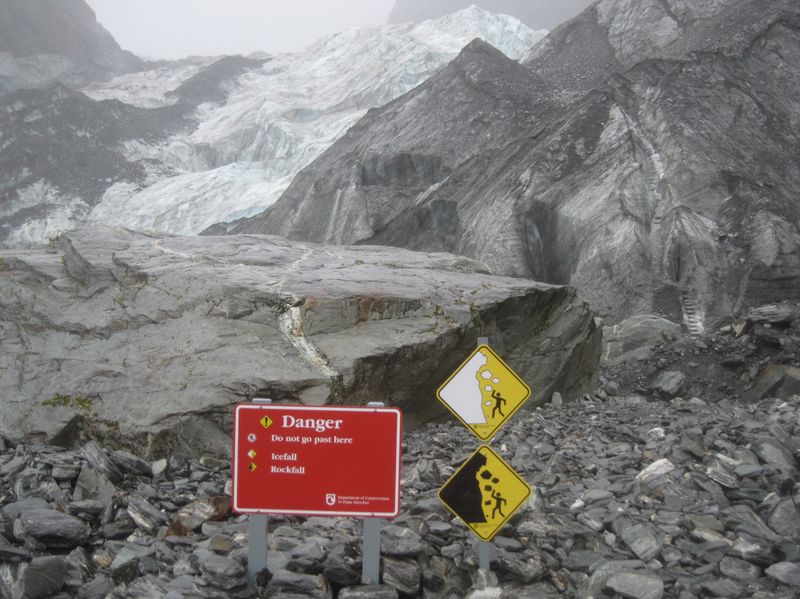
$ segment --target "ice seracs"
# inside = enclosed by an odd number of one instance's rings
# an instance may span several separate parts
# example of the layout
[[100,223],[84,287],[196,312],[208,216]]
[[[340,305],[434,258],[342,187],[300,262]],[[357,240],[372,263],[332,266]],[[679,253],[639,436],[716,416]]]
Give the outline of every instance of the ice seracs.
[[[227,87],[227,101],[202,104],[193,116],[199,122],[193,131],[174,135],[167,142],[126,144],[125,153],[130,160],[152,159],[171,168],[175,176],[159,178],[145,187],[113,186],[89,215],[92,221],[140,229],[180,234],[196,234],[214,223],[254,215],[273,203],[290,184],[292,177],[339,138],[370,108],[380,106],[409,91],[455,57],[465,45],[478,36],[516,60],[544,36],[545,31],[534,31],[512,17],[491,14],[474,6],[437,20],[348,31],[321,39],[302,52],[268,57],[262,67],[249,70]],[[164,67],[111,80],[106,86],[94,85],[83,91],[95,99],[117,99],[143,107],[168,106],[173,102],[168,93],[198,71],[197,63],[183,62],[172,72]]]

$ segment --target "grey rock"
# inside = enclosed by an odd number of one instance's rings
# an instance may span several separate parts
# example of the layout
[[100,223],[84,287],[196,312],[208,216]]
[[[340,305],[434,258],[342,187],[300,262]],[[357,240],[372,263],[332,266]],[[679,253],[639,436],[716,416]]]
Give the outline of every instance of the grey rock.
[[648,561],[656,557],[661,550],[662,544],[656,535],[652,527],[644,524],[637,524],[623,529],[621,536],[630,549],[635,553],[637,557],[643,561]]
[[704,459],[706,448],[702,436],[690,431],[683,431],[681,434],[679,447],[699,459]]
[[217,534],[209,539],[209,550],[219,554],[226,555],[236,546],[235,541],[229,536],[225,534]]
[[369,585],[345,587],[340,590],[337,596],[338,599],[398,599],[399,596],[397,590],[393,587],[385,584],[383,585]]
[[63,587],[67,574],[67,564],[65,559],[59,556],[35,557],[23,572],[16,584],[14,590],[15,596],[26,599],[41,599],[52,596]]
[[767,522],[771,529],[779,535],[791,538],[796,540],[800,540],[800,512],[792,498],[785,498],[776,505],[769,516]]
[[787,474],[793,474],[796,470],[796,465],[795,460],[790,449],[775,439],[763,439],[753,444],[753,450],[763,462]]
[[754,582],[760,578],[762,574],[762,570],[759,566],[750,563],[746,561],[729,556],[725,556],[720,562],[720,572],[727,577],[746,583]]
[[681,329],[680,325],[655,315],[645,314],[630,317],[617,324],[603,328],[603,349],[601,362],[604,367],[611,367],[629,360],[648,356],[651,348],[655,345],[676,338],[680,333]]
[[763,566],[767,566],[771,564],[775,561],[773,548],[771,542],[742,535],[736,538],[730,550],[731,555],[756,565]]
[[334,542],[329,546],[323,569],[324,577],[336,585],[346,587],[358,584],[361,579],[361,566],[362,564],[360,555],[356,548],[356,541],[348,542]]
[[70,552],[66,559],[70,570],[77,573],[82,581],[88,581],[95,575],[96,567],[90,555],[84,547],[77,547]]
[[644,568],[644,564],[639,561],[616,560],[614,561],[604,561],[597,565],[589,578],[581,589],[581,595],[587,597],[598,596],[605,590],[608,580],[617,573],[624,572],[631,570]]
[[32,554],[24,548],[17,547],[10,545],[0,544],[0,559],[9,562],[26,562],[32,560]]
[[[55,416],[74,417],[73,407],[44,408],[37,398],[58,395],[67,350],[74,392],[101,398],[93,403],[97,421],[118,422],[121,436],[147,431],[155,434],[148,450],[166,454],[179,440],[179,424],[192,415],[215,413],[256,393],[280,399],[319,404],[347,400],[360,405],[379,396],[419,423],[441,414],[442,407],[424,399],[472,350],[475,327],[490,327],[504,358],[535,391],[532,402],[545,401],[556,387],[568,400],[588,390],[596,377],[601,335],[589,310],[571,289],[488,275],[482,265],[460,257],[372,247],[332,248],[266,237],[170,238],[162,239],[98,226],[65,234],[56,252],[39,250],[17,252],[6,261],[8,280],[18,282],[0,297],[2,324],[14,330],[28,322],[52,323],[24,341],[37,356],[37,375],[23,377],[29,383],[18,389],[20,340],[8,338],[0,350],[10,368],[0,370],[0,391],[28,399],[12,406],[0,403],[0,432],[53,434]],[[54,289],[49,283],[56,274],[80,281],[75,291]],[[232,303],[252,306],[248,315],[228,317]],[[367,365],[383,364],[365,380],[362,375]],[[412,361],[415,369],[399,368],[398,360]],[[34,270],[41,278],[21,276]],[[95,290],[84,298],[80,289]],[[42,301],[27,301],[31,293]]]
[[381,531],[381,554],[393,557],[412,557],[417,555],[422,552],[424,546],[422,538],[415,532],[409,528],[395,525],[389,525],[383,527]]
[[698,587],[713,597],[737,598],[742,596],[744,592],[744,587],[739,583],[734,580],[723,578],[714,580],[699,582]]
[[267,592],[265,596],[279,598],[283,596],[289,597],[296,596],[307,597],[313,599],[332,599],[332,592],[330,587],[326,580],[321,576],[296,573],[283,569],[274,573],[267,586]]
[[604,560],[602,556],[592,551],[586,550],[577,550],[571,552],[563,562],[563,566],[569,570],[581,572],[589,572],[595,565]]
[[[298,571],[311,574],[319,574],[323,571],[326,555],[325,548],[318,538],[312,538],[292,549],[290,553],[290,557],[287,563],[286,568],[293,571]],[[327,540],[323,543],[327,546]]]
[[547,569],[540,556],[536,555],[511,553],[502,549],[498,548],[493,556],[492,567],[497,571],[499,579],[529,584],[542,579],[546,573]]
[[112,579],[116,585],[130,583],[141,574],[140,564],[144,558],[155,554],[155,547],[129,545],[120,549],[114,557],[109,567]]
[[96,441],[89,441],[81,450],[88,463],[92,465],[95,469],[108,477],[112,484],[117,485],[124,479],[122,473],[114,462]]
[[652,463],[638,473],[635,478],[635,483],[639,486],[646,489],[655,488],[665,481],[666,476],[675,469],[674,464],[664,457]]
[[110,457],[114,463],[121,471],[152,478],[153,472],[150,464],[141,458],[135,455],[125,451],[112,451]]
[[382,559],[383,565],[383,583],[397,590],[398,594],[406,596],[416,596],[420,589],[422,573],[419,563],[413,559],[398,559],[390,557],[386,557]]
[[69,549],[88,541],[91,531],[89,526],[83,521],[75,517],[51,509],[31,509],[21,512],[14,522],[14,536],[27,546],[35,549],[40,547]]
[[26,456],[15,456],[5,463],[0,468],[0,477],[7,478],[12,478],[24,470],[29,462],[29,458]]
[[800,564],[791,562],[779,562],[772,565],[765,570],[766,575],[773,579],[796,588],[800,588]]
[[666,371],[659,374],[653,383],[653,388],[667,398],[672,398],[678,395],[683,388],[686,382],[686,377],[682,372],[674,371]]
[[662,580],[657,574],[646,571],[621,571],[613,574],[607,581],[605,585],[606,590],[618,593],[623,597],[631,599],[662,599],[664,592],[664,585]]
[[167,517],[160,511],[148,502],[142,498],[130,497],[128,501],[127,512],[138,527],[148,534],[155,535],[161,526],[167,524]]
[[195,500],[182,507],[173,518],[167,534],[176,535],[184,535],[201,527],[205,522],[224,520],[231,512],[230,496],[213,496]]
[[212,552],[201,552],[198,556],[198,563],[205,580],[211,585],[222,590],[229,590],[240,586],[244,584],[246,571],[243,565],[237,560],[231,557],[216,554]]
[[92,500],[100,502],[103,506],[108,506],[112,504],[116,488],[106,476],[96,470],[87,463],[84,463],[77,480],[73,494],[73,499],[77,501],[88,500]]
[[105,599],[114,588],[114,584],[109,578],[102,574],[98,574],[95,578],[80,587],[77,594],[77,599]]

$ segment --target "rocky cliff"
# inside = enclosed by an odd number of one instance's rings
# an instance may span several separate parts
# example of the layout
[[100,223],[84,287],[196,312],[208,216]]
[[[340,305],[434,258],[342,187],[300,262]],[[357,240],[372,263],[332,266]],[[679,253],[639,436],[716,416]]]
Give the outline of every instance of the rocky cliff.
[[589,4],[591,0],[562,0],[558,2],[543,0],[438,0],[434,2],[423,0],[396,0],[388,19],[388,23],[400,23],[410,21],[419,21],[435,18],[475,5],[490,12],[513,16],[535,29],[552,29],[561,23],[573,17]]
[[[231,231],[274,232],[301,239],[353,243],[384,243],[422,250],[433,248],[451,251],[482,260],[493,272],[576,286],[598,311],[613,321],[630,314],[657,311],[698,331],[717,316],[800,293],[800,219],[796,199],[800,185],[797,162],[800,133],[800,68],[800,9],[791,1],[635,2],[608,0],[596,4],[536,47],[526,61],[534,79],[518,85],[500,81],[520,66],[473,46],[423,86],[368,116],[296,179],[278,203],[257,218],[231,226]],[[385,161],[382,179],[363,178],[379,156],[408,154],[407,160]],[[428,178],[406,177],[424,146]],[[462,117],[443,121],[440,115],[453,113]]]
[[68,84],[79,84],[116,73],[129,71],[141,67],[141,61],[129,52],[123,51],[111,35],[97,22],[94,12],[83,0],[4,0],[0,5],[0,94],[22,88],[44,85],[57,81]]
[[385,402],[404,408],[409,423],[424,421],[442,412],[434,391],[474,347],[479,334],[488,336],[492,345],[534,389],[534,403],[548,399],[554,390],[573,398],[590,388],[596,376],[600,335],[586,304],[578,300],[573,289],[490,275],[476,262],[447,254],[422,254],[391,248],[318,246],[269,237],[154,237],[106,228],[86,228],[67,234],[52,249],[0,252],[0,329],[4,341],[0,353],[0,430],[14,437],[42,434],[64,440],[83,426],[98,434],[119,432],[124,437],[177,429],[190,416],[213,415],[220,423],[231,416],[230,404],[260,396],[309,404]]

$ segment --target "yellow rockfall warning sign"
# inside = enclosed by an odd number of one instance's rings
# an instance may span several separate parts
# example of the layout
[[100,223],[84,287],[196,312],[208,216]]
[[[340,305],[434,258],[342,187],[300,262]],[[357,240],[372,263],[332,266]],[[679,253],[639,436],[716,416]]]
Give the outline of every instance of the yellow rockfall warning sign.
[[531,493],[531,487],[499,456],[489,447],[484,445],[478,448],[472,455],[445,484],[438,493],[439,498],[449,510],[459,518],[484,541],[490,541],[505,523],[527,499]]
[[437,391],[437,396],[460,421],[482,440],[488,440],[514,414],[531,395],[531,390],[525,382],[486,345],[480,345],[459,367]]

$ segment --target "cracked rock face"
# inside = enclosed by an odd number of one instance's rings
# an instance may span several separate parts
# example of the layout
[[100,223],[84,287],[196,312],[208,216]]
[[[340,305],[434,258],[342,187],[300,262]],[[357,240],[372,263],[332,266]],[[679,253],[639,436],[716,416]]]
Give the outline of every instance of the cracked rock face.
[[[796,199],[800,185],[796,154],[800,139],[800,107],[796,92],[800,85],[800,8],[792,2],[702,0],[697,2],[605,0],[591,7],[540,43],[525,62],[531,72],[474,42],[457,59],[417,89],[368,115],[296,178],[279,201],[261,215],[235,223],[229,231],[279,233],[296,239],[342,243],[378,243],[415,249],[451,251],[480,260],[496,273],[576,286],[596,311],[613,323],[635,314],[660,313],[698,335],[717,317],[800,294],[800,219]],[[377,157],[396,172],[378,179],[361,177]]]
[[[0,330],[4,339],[0,354],[0,430],[13,437],[43,434],[67,445],[82,426],[126,435],[164,431],[213,446],[229,445],[219,427],[231,415],[230,404],[257,396],[314,404],[383,402],[403,408],[410,423],[424,421],[441,413],[434,391],[474,348],[477,336],[488,335],[491,344],[534,390],[534,402],[546,400],[555,389],[570,398],[581,394],[594,382],[600,334],[587,307],[571,289],[494,276],[472,260],[444,254],[425,254],[380,247],[328,247],[259,236],[159,238],[98,226],[68,233],[51,249],[0,252]],[[206,415],[208,419],[186,420],[189,415]]]

